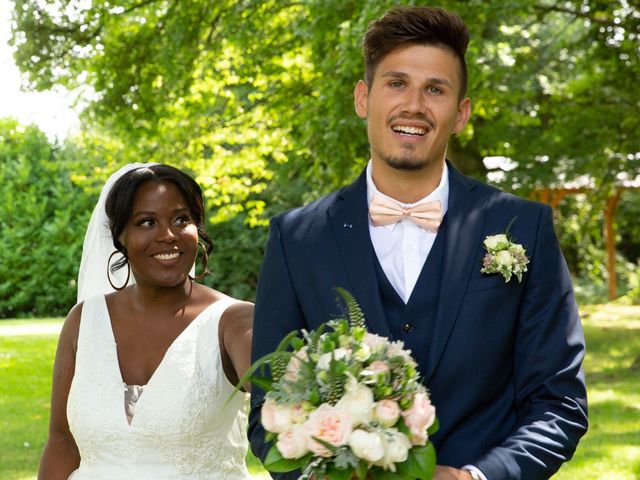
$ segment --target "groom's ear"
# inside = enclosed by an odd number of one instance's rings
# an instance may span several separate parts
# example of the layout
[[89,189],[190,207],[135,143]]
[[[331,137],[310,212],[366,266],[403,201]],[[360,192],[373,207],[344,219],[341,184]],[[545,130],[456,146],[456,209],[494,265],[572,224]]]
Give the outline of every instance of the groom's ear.
[[354,100],[355,110],[358,116],[363,119],[367,119],[367,111],[368,89],[368,85],[361,79],[356,85],[354,92]]

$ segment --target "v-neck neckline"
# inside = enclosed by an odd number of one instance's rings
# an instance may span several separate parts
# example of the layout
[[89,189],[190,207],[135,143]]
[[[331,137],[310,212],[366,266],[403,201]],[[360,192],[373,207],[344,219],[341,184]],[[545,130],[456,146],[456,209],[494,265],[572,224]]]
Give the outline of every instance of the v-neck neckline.
[[[164,354],[161,360],[148,380],[146,384],[141,386],[145,389],[146,396],[148,396],[149,387],[154,381],[165,362],[170,352],[174,347],[193,327],[205,314],[220,302],[225,302],[224,297],[211,303],[195,316],[193,320],[182,330],[170,344]],[[108,328],[112,345],[112,349],[115,359],[115,367],[116,375],[124,389],[126,389],[127,383],[124,381],[119,361],[116,341],[110,314],[106,300],[106,296],[102,295],[102,300],[104,309],[108,323]],[[134,415],[130,424],[127,420],[126,412],[122,403],[124,423],[130,428],[134,425],[135,419],[138,415]],[[142,394],[136,403],[136,412],[139,412],[139,404],[143,397]]]

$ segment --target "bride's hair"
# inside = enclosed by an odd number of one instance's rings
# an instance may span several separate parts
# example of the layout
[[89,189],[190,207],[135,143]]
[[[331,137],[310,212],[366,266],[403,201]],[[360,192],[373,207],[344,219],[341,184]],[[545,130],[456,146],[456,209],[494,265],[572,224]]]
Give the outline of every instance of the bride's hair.
[[205,215],[203,194],[201,188],[193,178],[176,168],[168,165],[156,164],[131,170],[118,179],[109,192],[105,204],[105,208],[114,245],[117,250],[122,253],[123,257],[120,261],[114,263],[111,268],[112,272],[121,268],[127,263],[127,252],[125,246],[118,240],[125,228],[132,213],[134,197],[137,190],[142,184],[149,181],[164,182],[170,182],[178,188],[187,202],[190,213],[197,227],[199,240],[204,246],[207,255],[202,257],[203,271],[208,273],[206,259],[213,249],[213,242],[205,231],[204,222]]

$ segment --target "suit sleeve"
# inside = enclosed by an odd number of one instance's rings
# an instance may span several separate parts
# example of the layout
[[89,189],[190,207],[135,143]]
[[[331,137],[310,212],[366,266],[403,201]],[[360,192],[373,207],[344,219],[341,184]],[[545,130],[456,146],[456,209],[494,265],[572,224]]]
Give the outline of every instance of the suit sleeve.
[[[276,217],[271,220],[269,237],[258,281],[253,329],[252,362],[275,350],[282,339],[293,330],[299,330],[305,327],[305,321],[294,290],[284,249],[279,223]],[[251,409],[249,419],[249,436],[252,452],[263,461],[271,445],[265,442],[264,436],[265,432],[260,422],[260,411],[265,393],[253,384],[251,398]],[[293,479],[300,475],[295,473],[271,475],[275,478],[284,479],[289,478]]]
[[530,261],[524,293],[517,318],[517,332],[514,347],[514,378],[516,394],[515,402],[519,420],[517,427],[501,444],[473,463],[484,473],[488,480],[514,479],[529,480],[547,479],[560,468],[561,464],[571,458],[580,438],[587,430],[587,399],[582,363],[585,353],[585,343],[568,269],[553,229],[551,209],[546,205],[541,212],[535,246]]

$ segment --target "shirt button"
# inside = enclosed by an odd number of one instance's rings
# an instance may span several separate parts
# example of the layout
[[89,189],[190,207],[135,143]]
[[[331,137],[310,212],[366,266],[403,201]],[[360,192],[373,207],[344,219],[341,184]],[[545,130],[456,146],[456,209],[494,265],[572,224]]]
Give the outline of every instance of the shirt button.
[[415,327],[411,324],[409,323],[405,323],[403,327],[403,330],[408,333],[409,333],[414,330]]

